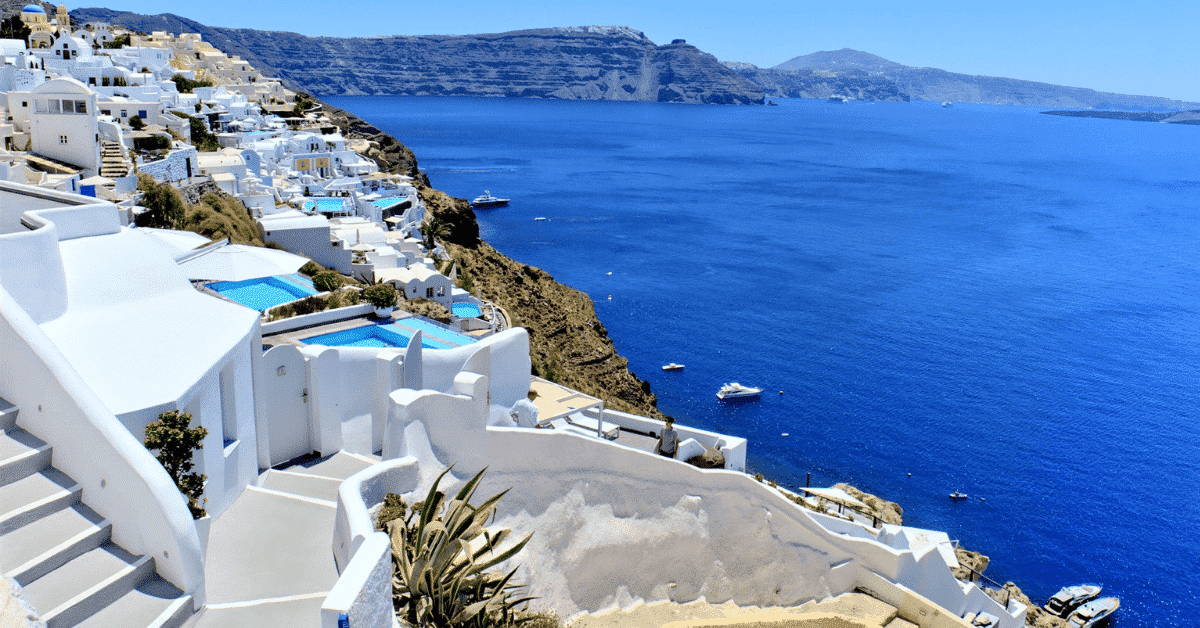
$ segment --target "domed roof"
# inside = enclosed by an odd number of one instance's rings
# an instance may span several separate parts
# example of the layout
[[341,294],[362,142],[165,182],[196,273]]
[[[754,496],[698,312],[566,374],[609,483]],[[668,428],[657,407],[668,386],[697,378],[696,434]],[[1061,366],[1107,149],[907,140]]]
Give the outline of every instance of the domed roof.
[[22,8],[22,13],[39,13],[43,14],[47,12],[40,6],[36,4],[29,4]]

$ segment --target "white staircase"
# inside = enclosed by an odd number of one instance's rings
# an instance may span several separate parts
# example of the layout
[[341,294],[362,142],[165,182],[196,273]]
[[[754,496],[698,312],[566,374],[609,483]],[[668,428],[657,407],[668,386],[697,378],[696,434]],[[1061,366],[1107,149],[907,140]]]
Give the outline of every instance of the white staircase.
[[50,628],[87,627],[176,628],[192,614],[193,599],[157,575],[152,557],[133,555],[111,541],[112,525],[82,502],[82,488],[69,477],[52,467],[52,447],[16,425],[17,409],[0,398],[0,571],[24,586],[24,596]]
[[127,176],[132,169],[131,163],[128,161],[124,147],[120,143],[104,140],[101,143],[101,164],[98,175],[109,178],[121,178]]

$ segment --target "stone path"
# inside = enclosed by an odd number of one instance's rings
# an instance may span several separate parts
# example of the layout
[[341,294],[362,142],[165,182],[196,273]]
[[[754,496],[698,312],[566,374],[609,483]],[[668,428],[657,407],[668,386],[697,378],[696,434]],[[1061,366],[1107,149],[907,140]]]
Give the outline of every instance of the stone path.
[[192,628],[218,628],[252,626],[263,628],[288,628],[319,625],[321,604],[339,576],[331,553],[338,484],[346,478],[376,462],[378,458],[340,452],[329,457],[302,461],[281,470],[273,469],[259,476],[256,486],[248,486],[230,508],[212,523],[206,558],[207,605],[184,626]]

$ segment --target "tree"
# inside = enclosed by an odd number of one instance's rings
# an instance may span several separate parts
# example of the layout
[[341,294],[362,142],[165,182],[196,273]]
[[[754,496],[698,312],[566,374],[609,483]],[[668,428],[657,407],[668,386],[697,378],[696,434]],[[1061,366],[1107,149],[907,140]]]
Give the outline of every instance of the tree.
[[165,183],[159,183],[150,176],[143,173],[138,175],[138,189],[143,192],[141,206],[148,210],[136,216],[135,224],[140,227],[147,227],[169,229],[183,229],[186,211],[186,205],[179,191]]
[[398,300],[397,291],[390,284],[381,283],[369,287],[362,292],[362,297],[373,306],[378,309],[384,309],[394,307]]
[[157,451],[156,457],[186,498],[193,517],[197,519],[205,516],[206,512],[202,505],[202,496],[207,475],[192,472],[194,452],[203,448],[203,440],[209,433],[204,427],[189,428],[193,416],[189,413],[173,410],[159,415],[158,420],[146,426],[144,446],[152,452]]
[[134,115],[129,120],[129,125],[132,129],[137,130],[142,130],[145,126],[145,124],[140,116]]
[[427,250],[432,251],[436,246],[436,239],[440,238],[444,238],[448,235],[450,230],[449,225],[438,216],[432,213],[422,226],[422,232],[424,239],[424,244]]
[[16,40],[27,41],[31,33],[30,29],[25,25],[18,13],[0,21],[0,39],[12,39]]

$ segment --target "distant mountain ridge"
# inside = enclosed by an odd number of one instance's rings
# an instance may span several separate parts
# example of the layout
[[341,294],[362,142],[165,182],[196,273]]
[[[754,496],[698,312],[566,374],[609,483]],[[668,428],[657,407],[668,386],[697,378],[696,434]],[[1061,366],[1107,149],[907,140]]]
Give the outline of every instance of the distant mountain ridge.
[[903,65],[872,54],[847,48],[836,51],[824,51],[796,57],[771,68],[759,68],[747,63],[727,62],[726,66],[760,86],[769,97],[808,98],[827,98],[838,95],[857,100],[911,100],[964,102],[1123,110],[1180,110],[1198,107],[1200,104],[1157,97],[1108,93],[1085,88],[1069,87],[1016,79],[958,74],[934,68],[918,68]]
[[402,95],[491,96],[729,104],[762,104],[764,90],[682,39],[660,47],[635,28],[616,26],[565,27],[462,36],[445,35],[354,38],[313,37],[287,32],[212,27],[172,14],[149,16],[100,8],[85,8],[70,12],[74,20],[103,21],[146,32],[158,31],[199,33],[209,43],[231,55],[240,55],[266,74],[281,78],[289,87],[318,95]]

